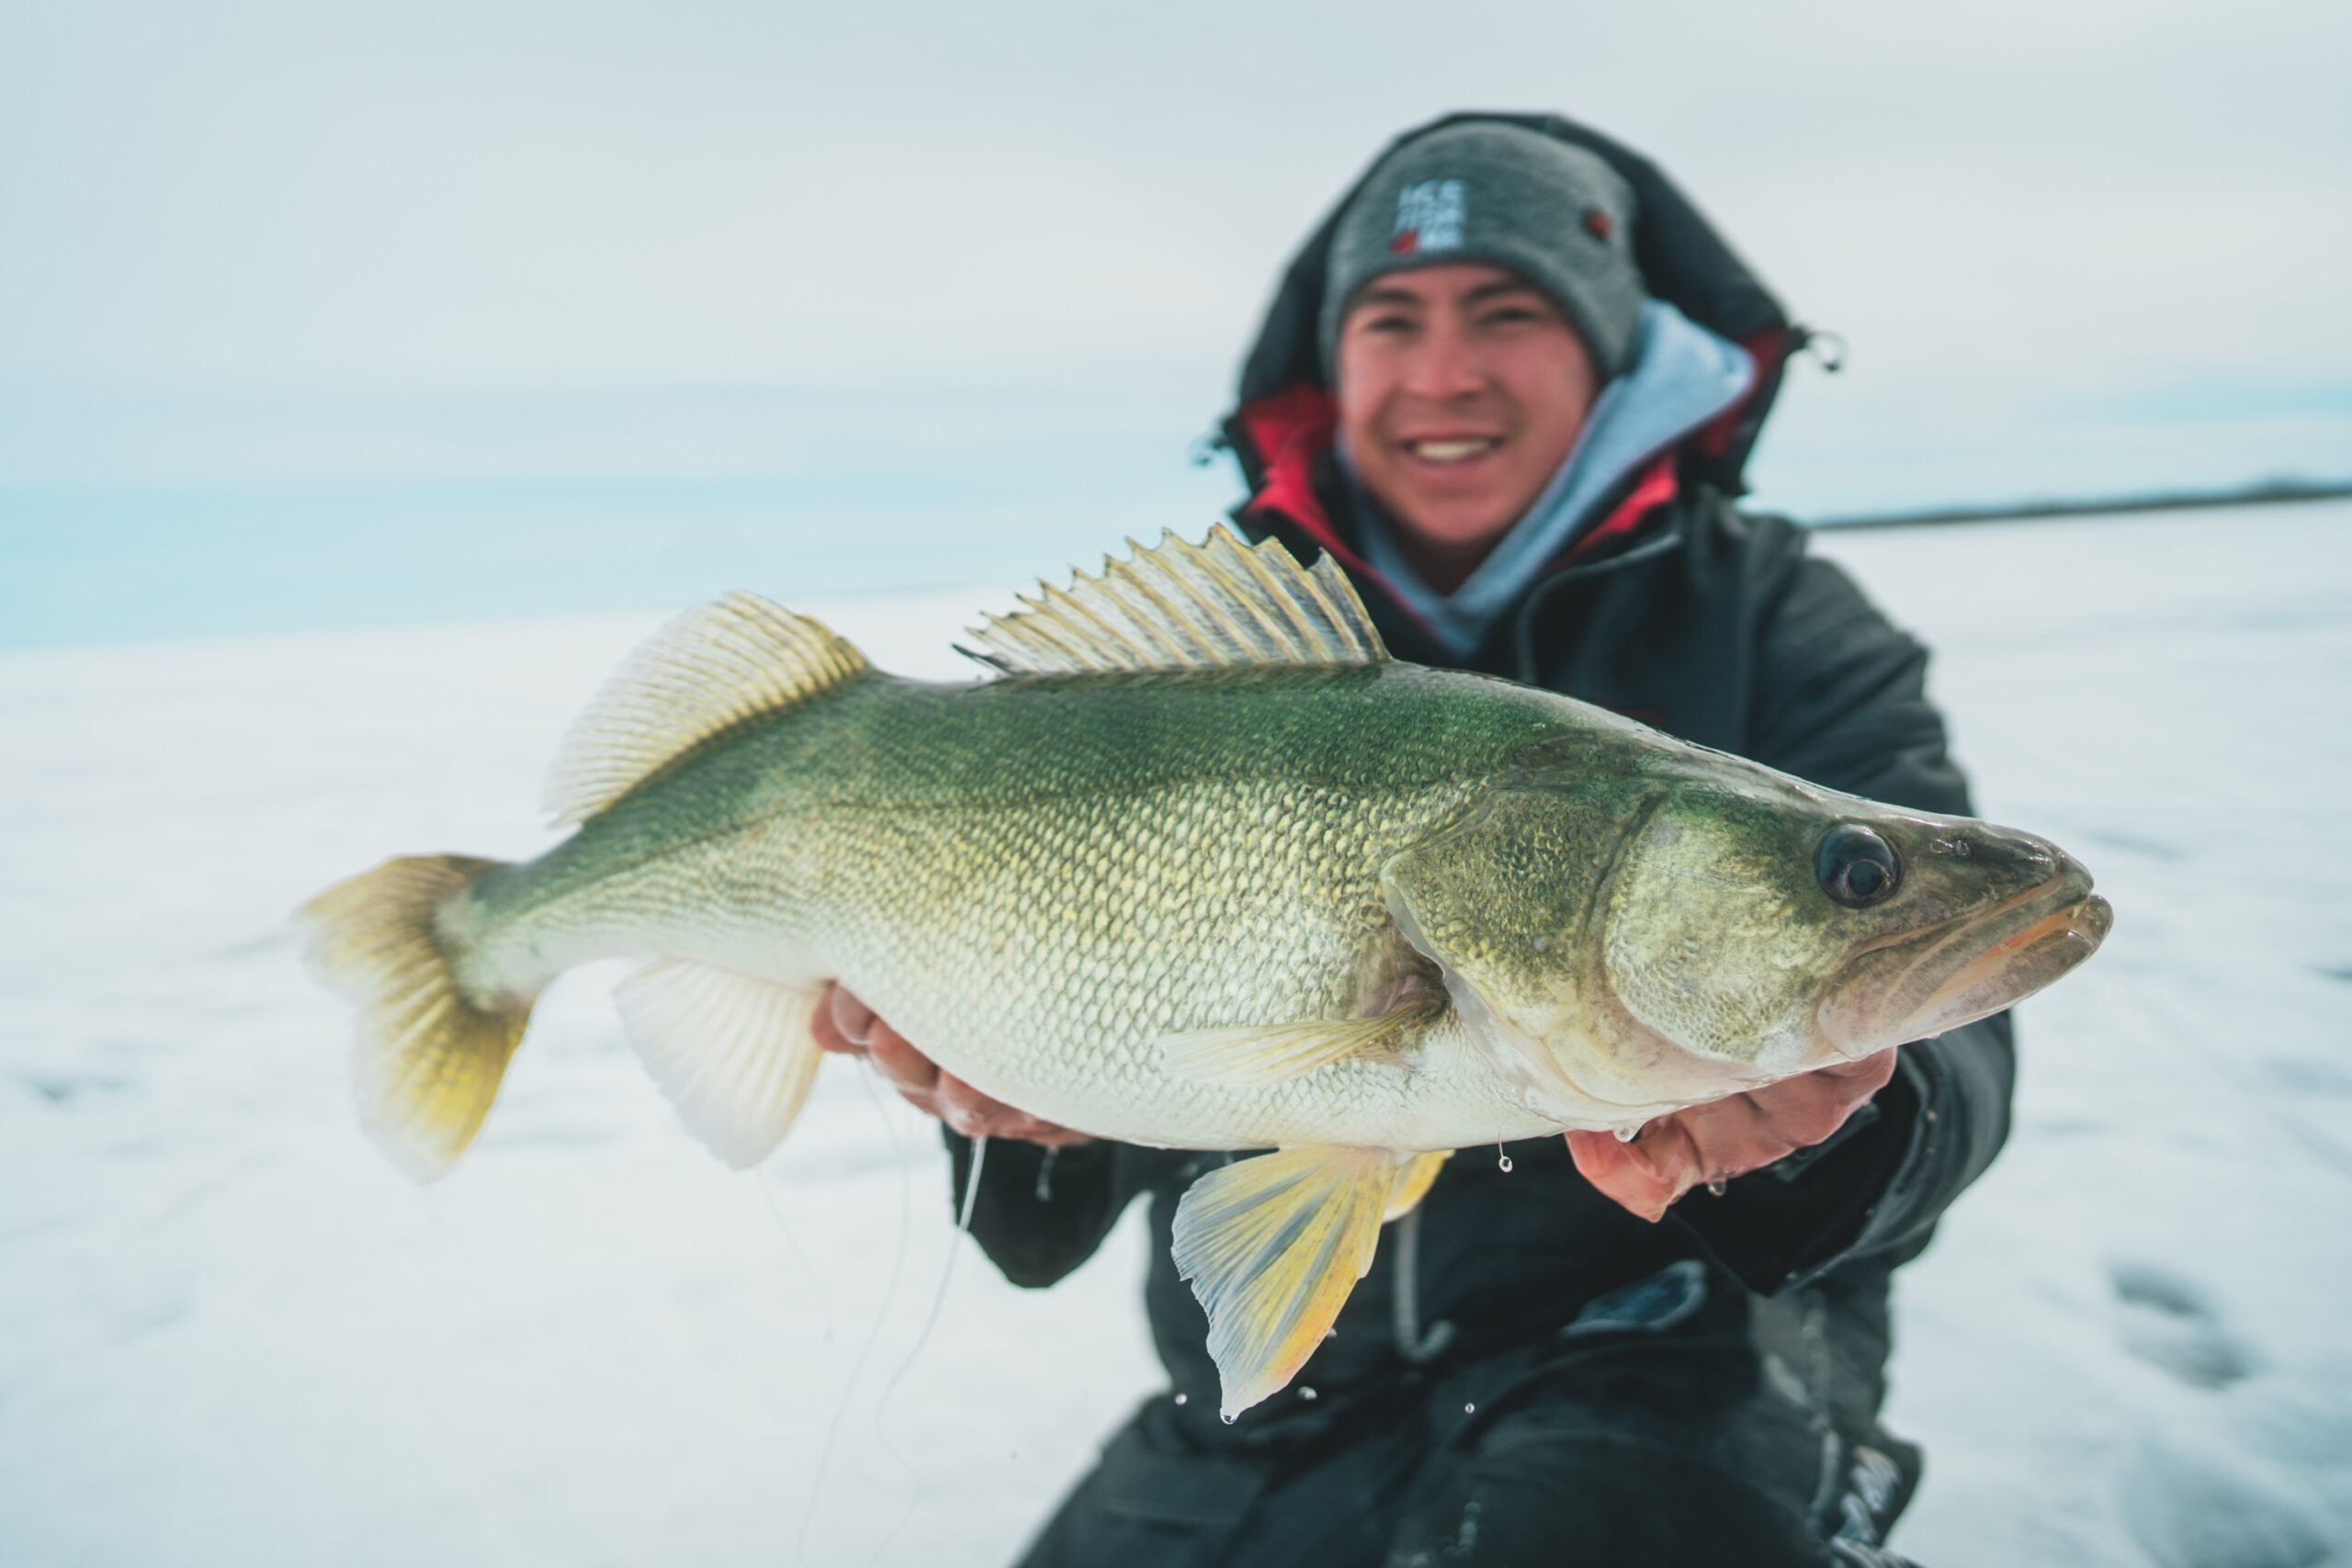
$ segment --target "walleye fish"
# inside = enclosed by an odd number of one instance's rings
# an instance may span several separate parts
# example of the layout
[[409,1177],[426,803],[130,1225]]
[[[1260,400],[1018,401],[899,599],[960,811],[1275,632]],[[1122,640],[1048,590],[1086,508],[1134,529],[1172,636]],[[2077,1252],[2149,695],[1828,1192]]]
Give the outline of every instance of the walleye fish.
[[1181,1201],[1173,1250],[1206,1312],[1228,1417],[1282,1388],[1306,1359],[1372,1261],[1382,1224],[1417,1202],[1450,1150],[1577,1129],[1633,1130],[1655,1116],[1923,1037],[1996,1010],[2052,982],[2096,950],[2111,919],[2082,866],[2039,837],[1841,795],[1542,690],[1390,660],[1344,576],[1217,529],[1199,547],[1173,538],[1037,594],[971,634],[998,679],[948,685],[888,676],[818,623],[742,593],[683,615],[636,652],[572,729],[550,773],[545,805],[573,834],[526,864],[446,856],[394,859],[306,905],[313,965],[359,1007],[356,1093],[364,1125],[399,1166],[422,1180],[441,1175],[474,1140],[541,988],[571,965],[619,953],[650,958],[616,994],[628,1038],[692,1131],[737,1168],[761,1161],[785,1135],[819,1068],[808,1018],[823,983],[839,979],[955,1074],[998,1100],[1096,1137],[1198,1150],[1268,1150],[1204,1175]]

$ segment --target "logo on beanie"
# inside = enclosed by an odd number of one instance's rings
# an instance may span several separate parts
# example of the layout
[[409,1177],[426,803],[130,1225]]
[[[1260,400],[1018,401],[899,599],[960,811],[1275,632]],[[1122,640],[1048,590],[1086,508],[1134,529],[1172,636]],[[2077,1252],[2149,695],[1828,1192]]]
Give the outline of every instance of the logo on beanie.
[[1463,244],[1466,205],[1464,182],[1459,178],[1425,181],[1407,186],[1399,193],[1396,229],[1389,249],[1396,254],[1454,248]]

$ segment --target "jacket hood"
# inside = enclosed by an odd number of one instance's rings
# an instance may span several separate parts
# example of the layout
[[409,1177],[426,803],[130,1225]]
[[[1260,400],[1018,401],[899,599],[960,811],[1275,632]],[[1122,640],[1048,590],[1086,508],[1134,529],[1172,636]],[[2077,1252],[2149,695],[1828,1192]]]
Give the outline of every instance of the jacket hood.
[[1499,122],[1531,130],[1585,149],[1608,162],[1633,189],[1637,208],[1631,242],[1648,296],[1673,307],[1691,321],[1745,348],[1755,360],[1756,375],[1749,394],[1682,444],[1674,456],[1682,477],[1734,495],[1743,493],[1746,461],[1778,390],[1785,361],[1809,336],[1676,186],[1647,159],[1599,133],[1558,116],[1475,112],[1450,115],[1407,131],[1389,144],[1324,216],[1288,265],[1240,372],[1236,408],[1223,426],[1260,504],[1272,453],[1250,438],[1270,404],[1295,412],[1329,397],[1318,349],[1317,325],[1326,293],[1328,252],[1339,218],[1370,174],[1396,146],[1440,128],[1475,121]]

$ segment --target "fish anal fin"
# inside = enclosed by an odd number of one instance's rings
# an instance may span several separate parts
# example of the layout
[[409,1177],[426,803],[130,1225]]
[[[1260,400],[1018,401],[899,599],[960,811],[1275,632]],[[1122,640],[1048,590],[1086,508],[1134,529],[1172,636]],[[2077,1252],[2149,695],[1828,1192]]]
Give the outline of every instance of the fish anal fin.
[[822,1055],[808,1029],[819,992],[788,987],[692,960],[658,961],[627,978],[614,994],[628,1033],[642,1061],[692,1132],[733,1168],[747,1168],[763,1159],[779,1144],[807,1098]]
[[793,614],[752,593],[736,592],[679,615],[637,649],[572,725],[550,766],[541,795],[543,807],[558,825],[577,825],[599,814],[723,735],[844,684],[870,668],[860,651],[813,619]]
[[1370,1268],[1401,1156],[1390,1150],[1340,1146],[1306,1146],[1253,1156],[1210,1172],[1194,1182],[1180,1201],[1173,1226],[1173,1256],[1181,1276],[1189,1280],[1209,1320],[1208,1348],[1221,1375],[1221,1412],[1229,1418],[1283,1388],[1321,1343],[1354,1285]]
[[1396,1220],[1412,1211],[1426,1195],[1453,1151],[1441,1150],[1419,1155],[1397,1171],[1383,1218],[1385,1223]]
[[1418,990],[1388,1010],[1366,1017],[1186,1032],[1165,1035],[1159,1043],[1169,1072],[1199,1082],[1238,1088],[1263,1087],[1285,1082],[1341,1061],[1367,1059],[1403,1063],[1403,1051],[1444,1008],[1441,994]]
[[1356,592],[1328,554],[1304,569],[1277,540],[1248,547],[1220,525],[1198,546],[1168,533],[1156,547],[1131,544],[1127,560],[1105,559],[1099,576],[1077,572],[1067,590],[1046,584],[1018,610],[970,629],[967,655],[1006,674],[1045,676],[1278,666],[1370,666],[1389,659]]

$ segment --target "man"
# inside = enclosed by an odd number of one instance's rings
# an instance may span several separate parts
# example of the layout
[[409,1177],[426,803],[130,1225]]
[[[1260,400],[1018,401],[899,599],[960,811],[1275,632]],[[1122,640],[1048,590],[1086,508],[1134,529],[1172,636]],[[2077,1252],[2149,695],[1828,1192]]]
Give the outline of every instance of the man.
[[[972,1230],[1009,1279],[1045,1286],[1084,1261],[1130,1200],[1148,1194],[1158,1241],[1146,1303],[1173,1391],[1137,1413],[1033,1544],[1030,1564],[1743,1564],[1890,1563],[1877,1546],[1917,1480],[1917,1451],[1879,1428],[1890,1270],[1922,1248],[1937,1216],[2004,1139],[2013,1057],[2007,1018],[1658,1120],[1631,1145],[1588,1134],[1454,1158],[1419,1207],[1391,1228],[1376,1263],[1294,1385],[1228,1428],[1218,1422],[1204,1316],[1167,1254],[1175,1200],[1211,1156],[1092,1143],[992,1101],[946,1075],[845,994],[819,1013],[823,1043],[868,1053],[908,1097],[947,1121],[960,1184],[974,1134],[993,1134]],[[1969,807],[1922,685],[1925,657],[1786,523],[1736,511],[1742,466],[1801,331],[1654,166],[1593,132],[1553,118],[1457,116],[1402,137],[1344,198],[1291,265],[1249,359],[1226,434],[1251,491],[1234,520],[1306,558],[1329,551],[1352,574],[1396,656],[1545,685],[1838,789],[1944,813]]]

